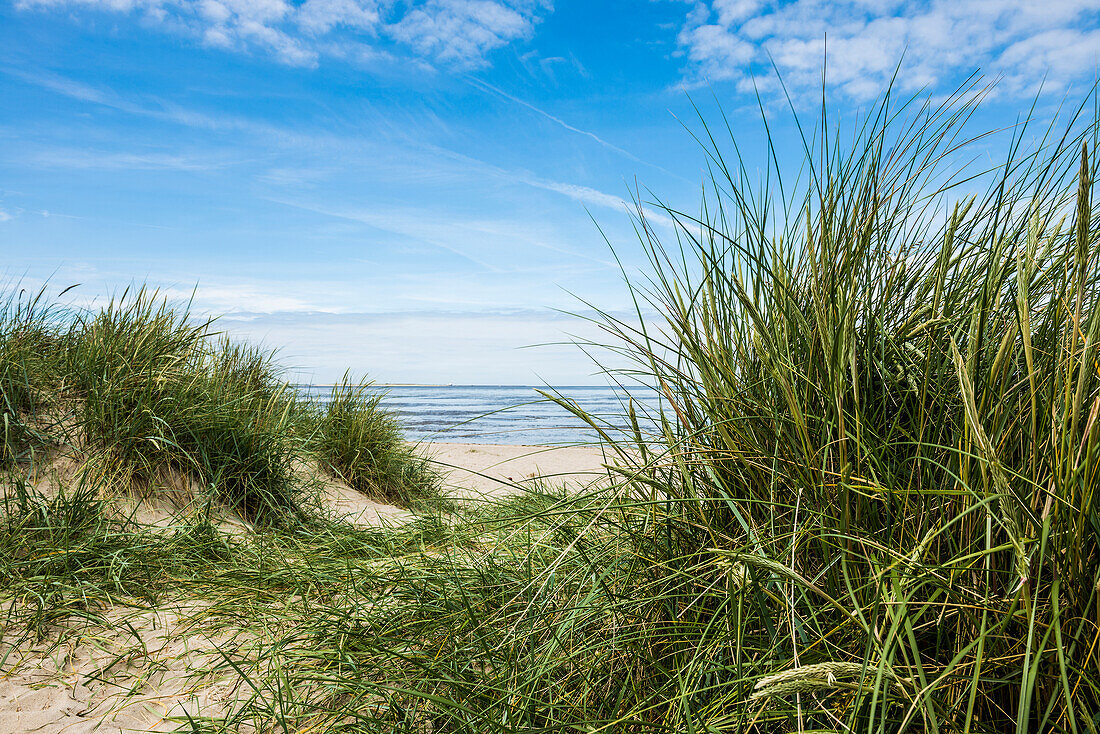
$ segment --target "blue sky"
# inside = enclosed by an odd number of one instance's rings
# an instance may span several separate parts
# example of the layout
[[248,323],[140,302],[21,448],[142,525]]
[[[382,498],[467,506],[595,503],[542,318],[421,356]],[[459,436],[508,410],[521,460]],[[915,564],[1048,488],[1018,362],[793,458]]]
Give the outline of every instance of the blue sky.
[[689,211],[696,206],[706,158],[684,127],[699,130],[689,93],[711,121],[722,104],[751,168],[763,147],[757,91],[781,145],[798,148],[771,65],[812,116],[827,42],[829,103],[840,117],[855,115],[882,91],[901,58],[897,86],[904,92],[946,93],[976,69],[999,82],[977,123],[995,127],[1018,117],[1044,83],[1040,114],[1088,89],[1100,62],[1100,0],[895,2],[891,0],[654,2],[482,0],[0,0],[0,278],[33,286],[48,279],[56,289],[78,282],[77,302],[92,303],[133,283],[148,282],[172,297],[194,296],[197,312],[222,313],[225,330],[281,349],[286,363],[321,382],[348,370],[386,382],[527,383],[583,384],[595,381],[592,364],[574,347],[519,348],[593,333],[591,328],[552,309],[578,309],[577,295],[615,312],[630,305],[599,223],[629,269],[642,264],[624,202],[636,188]]

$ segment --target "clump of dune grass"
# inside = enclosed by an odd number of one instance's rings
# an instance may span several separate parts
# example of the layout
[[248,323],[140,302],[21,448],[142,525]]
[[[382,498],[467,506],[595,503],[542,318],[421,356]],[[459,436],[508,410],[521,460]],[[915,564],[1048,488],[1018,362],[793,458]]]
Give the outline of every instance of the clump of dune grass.
[[257,716],[287,715],[286,727],[322,722],[355,730],[691,732],[812,731],[1095,732],[1099,721],[1100,527],[1096,497],[1100,400],[1096,173],[1097,119],[1075,115],[1036,133],[1024,122],[1014,131],[1005,162],[984,172],[960,168],[958,151],[977,139],[967,124],[983,92],[967,88],[942,105],[884,97],[842,146],[826,118],[808,133],[797,175],[772,168],[761,184],[703,127],[713,178],[697,215],[666,208],[676,239],[665,242],[640,208],[638,226],[650,263],[648,278],[634,285],[639,321],[601,317],[613,348],[635,362],[618,377],[651,386],[664,400],[661,415],[627,416],[634,429],[623,435],[559,397],[598,431],[617,458],[617,486],[581,497],[549,497],[447,552],[406,556],[383,572],[389,600],[344,598],[345,610],[296,627],[316,643],[285,657],[254,685],[267,692],[250,703]]
[[93,614],[123,596],[152,602],[166,581],[159,571],[166,557],[163,539],[151,534],[136,534],[110,521],[96,487],[86,484],[66,487],[49,497],[17,479],[5,490],[0,515],[0,581],[5,589],[6,629],[0,629],[0,642],[6,633],[41,637],[53,625],[76,615]]
[[101,451],[95,462],[99,471],[125,481],[151,479],[159,468],[171,468],[193,475],[217,497],[250,518],[270,519],[295,508],[290,472],[290,460],[301,447],[294,440],[295,394],[279,377],[269,356],[248,347],[218,340],[208,320],[194,320],[186,310],[178,310],[141,288],[111,300],[101,311],[76,319],[66,337],[63,371],[79,407],[79,422],[88,445]]
[[312,424],[311,449],[326,468],[360,492],[405,507],[416,507],[431,504],[437,506],[442,502],[439,477],[431,470],[426,459],[418,455],[404,440],[397,419],[382,408],[383,393],[371,389],[370,383],[351,383],[346,377],[341,383],[334,386],[328,400],[317,407]]
[[246,518],[267,523],[301,516],[298,498],[308,479],[295,472],[295,464],[320,458],[354,486],[375,495],[414,505],[419,495],[439,497],[434,476],[403,442],[396,423],[363,389],[350,386],[338,393],[329,409],[320,412],[287,383],[273,354],[219,335],[211,319],[199,319],[143,287],[125,291],[97,310],[61,312],[41,292],[31,298],[20,292],[9,297],[0,313],[0,391],[4,434],[0,465],[12,470],[35,447],[68,446],[96,485],[105,491],[155,491],[166,470],[184,476],[211,500],[228,506]]
[[9,467],[18,459],[25,459],[35,447],[41,447],[46,439],[37,423],[45,403],[49,402],[50,394],[43,378],[58,347],[51,305],[45,302],[45,290],[29,293],[20,289],[13,289],[0,304],[0,420],[0,468]]
[[[961,94],[942,106],[883,99],[846,145],[824,117],[805,140],[804,165],[795,179],[773,168],[762,186],[703,129],[713,177],[698,215],[664,208],[677,227],[671,244],[639,212],[639,227],[650,262],[649,280],[633,287],[643,319],[634,324],[607,316],[600,322],[635,365],[626,376],[654,387],[665,401],[658,435],[607,438],[619,451],[626,530],[638,559],[633,581],[646,599],[637,651],[647,662],[652,699],[622,705],[624,718],[642,715],[674,730],[1015,731],[1095,731],[1100,703],[1100,674],[1094,656],[1100,576],[1100,508],[1096,503],[1100,397],[1100,258],[1097,254],[1096,120],[1077,117],[1038,132],[1021,122],[1003,164],[983,172],[957,168],[958,149],[972,139],[965,125],[981,94]],[[985,193],[969,193],[977,180],[989,185]]]

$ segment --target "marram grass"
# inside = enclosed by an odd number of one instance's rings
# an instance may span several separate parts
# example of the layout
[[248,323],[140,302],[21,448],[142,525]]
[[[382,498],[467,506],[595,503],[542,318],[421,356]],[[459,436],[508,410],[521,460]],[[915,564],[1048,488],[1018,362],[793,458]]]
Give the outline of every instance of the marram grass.
[[[320,411],[284,380],[274,356],[220,336],[211,320],[198,319],[142,288],[122,293],[100,309],[85,313],[61,311],[45,303],[42,293],[30,298],[15,293],[0,312],[0,403],[3,407],[4,443],[0,463],[29,473],[50,456],[50,449],[67,448],[86,470],[86,480],[115,490],[146,489],[167,469],[187,477],[215,500],[251,520],[271,522],[294,518],[305,483],[293,470],[294,463],[317,464],[347,478],[358,489],[403,503],[438,494],[434,476],[401,440],[399,429],[377,401],[365,397],[365,386],[349,385],[334,398],[346,420],[333,420],[334,410]],[[334,443],[356,458],[353,472],[330,455]]]
[[40,415],[49,397],[48,386],[42,383],[43,368],[56,350],[57,340],[49,327],[53,309],[45,301],[45,292],[29,293],[13,289],[0,302],[0,468],[10,467],[14,461],[27,458],[35,444],[42,442]]
[[418,457],[402,438],[398,421],[381,407],[383,393],[369,390],[369,385],[351,382],[346,378],[333,388],[326,402],[315,408],[310,445],[312,450],[329,469],[355,489],[384,501],[406,507],[425,507],[442,503],[438,480],[425,459]]
[[[654,386],[665,400],[660,434],[621,452],[624,506],[640,566],[633,583],[648,598],[646,651],[654,667],[666,671],[652,714],[674,729],[894,731],[1095,731],[1099,725],[1100,519],[1096,502],[1100,400],[1098,211],[1095,198],[1097,122],[1072,119],[1067,131],[1018,129],[1007,160],[981,177],[990,188],[975,195],[965,173],[952,169],[974,98],[961,96],[940,107],[899,107],[885,98],[846,150],[834,141],[825,119],[807,143],[804,176],[794,183],[772,170],[773,189],[759,189],[711,143],[712,185],[697,216],[665,209],[677,225],[675,243],[668,247],[640,213],[638,222],[653,273],[635,292],[640,308],[658,314],[633,325],[607,316],[601,323],[637,367],[625,376]],[[733,559],[750,568],[750,585],[724,583],[720,559]],[[832,680],[823,670],[860,670],[859,681]]]

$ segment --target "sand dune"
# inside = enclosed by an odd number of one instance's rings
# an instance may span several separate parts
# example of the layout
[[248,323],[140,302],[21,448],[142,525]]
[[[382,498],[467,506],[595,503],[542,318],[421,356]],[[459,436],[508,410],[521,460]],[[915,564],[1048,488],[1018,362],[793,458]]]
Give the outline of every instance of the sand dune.
[[[15,643],[0,627],[0,732],[32,732],[43,734],[170,732],[187,723],[186,716],[216,716],[224,713],[236,697],[234,678],[222,665],[223,675],[202,674],[215,666],[228,645],[248,644],[253,633],[205,628],[201,605],[169,605],[141,610],[121,608],[106,610],[111,629],[90,628],[67,637],[60,647],[51,641]],[[576,490],[607,477],[600,449],[583,447],[554,448],[526,446],[436,443],[419,447],[443,475],[448,495],[472,500],[505,496],[535,482],[563,483]],[[320,485],[323,509],[356,525],[398,524],[414,517],[408,511],[377,502],[336,480],[326,478]],[[186,498],[174,497],[174,501],[128,497],[121,501],[125,516],[154,530],[170,526],[172,513],[186,511]],[[51,481],[72,480],[76,462],[69,458],[55,460],[40,481],[43,491]],[[249,529],[238,522],[222,529],[248,533]],[[176,480],[173,495],[186,494]]]

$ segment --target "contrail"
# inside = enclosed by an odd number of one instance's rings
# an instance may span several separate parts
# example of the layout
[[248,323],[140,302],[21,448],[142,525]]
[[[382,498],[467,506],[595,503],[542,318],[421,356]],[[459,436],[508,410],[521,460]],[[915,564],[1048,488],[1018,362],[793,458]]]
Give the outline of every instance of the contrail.
[[466,80],[472,85],[484,91],[492,93],[529,109],[572,132],[589,137],[601,145],[622,155],[638,163],[655,168],[667,174],[686,181],[686,179],[662,167],[639,158],[630,152],[607,141],[592,132],[578,128],[534,105],[522,99],[516,97],[493,85],[480,79],[467,75]]
[[549,113],[488,83],[474,77],[467,77],[471,84],[528,108],[567,129],[573,132],[589,137],[604,146],[640,163],[645,163],[629,152],[604,140],[592,132],[580,129]]

